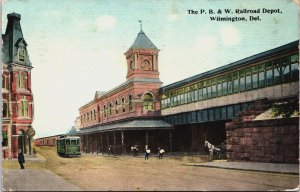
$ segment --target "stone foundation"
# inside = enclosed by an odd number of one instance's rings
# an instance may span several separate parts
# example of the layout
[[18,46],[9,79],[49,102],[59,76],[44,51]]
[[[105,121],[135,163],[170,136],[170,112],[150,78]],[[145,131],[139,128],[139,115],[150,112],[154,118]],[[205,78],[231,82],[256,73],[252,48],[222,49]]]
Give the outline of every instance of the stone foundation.
[[228,161],[250,161],[276,163],[298,163],[299,151],[299,118],[291,118],[287,119],[280,119],[264,120],[243,122],[232,122],[226,123],[227,145],[227,157]]

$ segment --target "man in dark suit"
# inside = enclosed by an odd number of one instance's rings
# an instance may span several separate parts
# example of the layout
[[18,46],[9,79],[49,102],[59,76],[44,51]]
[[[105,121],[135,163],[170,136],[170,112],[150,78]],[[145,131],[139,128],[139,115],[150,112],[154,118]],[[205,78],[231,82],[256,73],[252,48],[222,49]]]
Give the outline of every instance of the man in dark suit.
[[23,154],[21,150],[20,150],[18,154],[18,161],[20,165],[21,170],[22,169],[26,169],[25,168],[23,164],[25,163],[25,159]]

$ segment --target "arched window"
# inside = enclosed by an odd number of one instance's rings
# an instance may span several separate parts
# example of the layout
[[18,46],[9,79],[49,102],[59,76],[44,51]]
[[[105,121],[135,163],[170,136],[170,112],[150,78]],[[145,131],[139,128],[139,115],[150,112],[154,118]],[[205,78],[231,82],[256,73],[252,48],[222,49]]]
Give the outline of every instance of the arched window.
[[106,106],[104,105],[103,109],[104,113],[104,117],[106,117]]
[[133,110],[132,99],[132,95],[129,95],[129,111],[132,111]]
[[89,113],[87,113],[87,122],[89,122]]
[[115,104],[115,113],[118,114],[118,101],[116,99]]
[[100,114],[100,106],[98,106],[98,121],[99,123],[101,119]]
[[25,51],[24,47],[20,47],[18,50],[18,55],[19,61],[20,61],[24,62],[25,60]]
[[96,111],[94,109],[94,122],[96,119]]
[[122,112],[125,112],[125,98],[122,98]]
[[153,110],[153,97],[150,93],[146,93],[144,96],[143,100],[143,104],[144,110]]
[[110,102],[109,105],[108,110],[108,114],[110,117],[112,113],[111,112],[112,108],[112,104]]
[[86,114],[84,114],[84,118],[83,123],[86,123]]
[[93,120],[93,111],[90,111],[90,116],[92,122]]

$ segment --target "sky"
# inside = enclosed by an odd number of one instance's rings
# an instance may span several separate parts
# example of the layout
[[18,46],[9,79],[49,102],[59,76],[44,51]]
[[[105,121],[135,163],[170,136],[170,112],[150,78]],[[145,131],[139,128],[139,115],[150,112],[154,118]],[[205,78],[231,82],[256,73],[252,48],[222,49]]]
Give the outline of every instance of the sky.
[[[77,116],[79,116],[79,108],[93,99],[96,91],[107,91],[126,81],[126,60],[124,54],[133,43],[140,29],[140,24],[138,20],[142,21],[143,31],[160,50],[159,55],[159,64],[160,80],[166,85],[227,64],[299,39],[298,20],[298,9],[296,3],[291,0],[184,0],[154,0],[150,1],[142,0],[20,0],[3,0],[2,11],[2,33],[5,32],[7,21],[6,15],[13,12],[21,14],[21,25],[24,37],[28,45],[27,50],[33,66],[32,73],[32,89],[34,97],[34,105],[35,115],[32,127],[36,130],[36,138],[65,133],[71,129]],[[245,17],[248,21],[212,21],[210,17]],[[236,9],[260,10],[260,13],[236,13]],[[279,13],[263,13],[263,10],[279,10]],[[259,16],[260,20],[250,21],[250,16],[255,17]],[[188,10],[198,11],[198,14],[189,14]],[[226,14],[224,9],[230,9],[233,13]],[[213,10],[216,14],[209,14],[209,9]],[[205,13],[199,14],[202,9]],[[219,9],[222,13],[218,14]]]

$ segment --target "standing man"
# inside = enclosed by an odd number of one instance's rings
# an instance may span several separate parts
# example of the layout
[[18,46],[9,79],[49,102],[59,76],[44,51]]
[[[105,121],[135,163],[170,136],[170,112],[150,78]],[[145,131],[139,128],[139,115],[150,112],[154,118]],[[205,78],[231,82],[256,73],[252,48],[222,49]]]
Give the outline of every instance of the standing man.
[[25,163],[25,159],[23,154],[21,150],[19,150],[18,157],[18,161],[20,165],[21,170],[22,169],[26,169],[25,168],[23,164]]
[[165,152],[163,148],[158,148],[159,152],[159,159],[162,159],[163,157],[163,153]]
[[145,150],[145,160],[148,160],[150,153],[151,152],[149,148],[148,149],[148,145],[146,145]]

